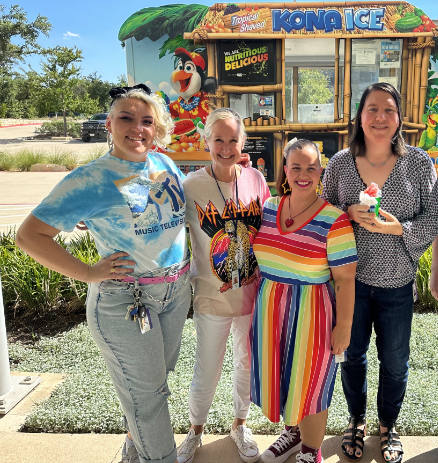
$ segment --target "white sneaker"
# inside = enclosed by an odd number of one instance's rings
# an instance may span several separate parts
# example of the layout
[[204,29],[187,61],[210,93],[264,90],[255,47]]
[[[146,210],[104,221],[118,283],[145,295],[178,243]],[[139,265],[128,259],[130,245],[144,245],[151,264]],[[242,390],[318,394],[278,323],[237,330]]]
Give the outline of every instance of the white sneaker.
[[177,459],[178,463],[191,463],[193,460],[195,452],[198,446],[202,446],[202,440],[203,432],[197,435],[195,433],[194,429],[190,429],[190,430],[186,437],[177,450]]
[[278,439],[267,449],[263,452],[262,456],[264,462],[269,463],[282,463],[286,461],[289,457],[289,456],[301,449],[301,440],[300,431],[298,427],[294,432],[291,428],[289,431],[284,428],[281,433]]
[[251,430],[244,425],[238,425],[235,429],[231,428],[230,436],[236,444],[238,448],[240,458],[247,463],[253,463],[259,460],[260,454],[258,449],[257,444],[253,439]]
[[118,463],[131,463],[131,457],[138,454],[138,453],[134,445],[132,445],[128,447],[127,448],[126,441],[125,442],[122,449],[122,458],[120,462]]

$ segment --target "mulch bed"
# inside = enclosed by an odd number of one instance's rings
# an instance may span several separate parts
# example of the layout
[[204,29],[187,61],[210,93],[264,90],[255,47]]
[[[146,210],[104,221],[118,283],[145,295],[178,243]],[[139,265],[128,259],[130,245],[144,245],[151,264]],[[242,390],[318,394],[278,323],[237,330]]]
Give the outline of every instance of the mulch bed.
[[62,309],[54,311],[48,312],[41,315],[17,316],[14,319],[13,314],[6,313],[5,317],[6,321],[6,327],[8,343],[14,343],[19,342],[26,345],[35,345],[43,337],[48,336],[52,337],[63,333],[75,327],[86,320],[86,313],[81,313],[65,314]]

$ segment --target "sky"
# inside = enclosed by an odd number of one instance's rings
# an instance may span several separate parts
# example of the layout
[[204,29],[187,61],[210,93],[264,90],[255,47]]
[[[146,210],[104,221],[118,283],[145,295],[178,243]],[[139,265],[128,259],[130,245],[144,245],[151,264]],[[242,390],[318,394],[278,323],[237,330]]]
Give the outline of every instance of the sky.
[[[39,14],[47,17],[52,26],[52,30],[48,38],[42,35],[38,41],[43,47],[66,46],[71,47],[76,46],[82,50],[84,58],[81,65],[83,75],[87,75],[97,72],[105,81],[116,82],[120,74],[127,74],[127,70],[125,52],[118,39],[118,33],[122,24],[129,16],[143,8],[173,3],[214,5],[215,1],[197,0],[188,1],[184,0],[129,0],[125,3],[118,0],[91,1],[87,0],[15,0],[11,1],[0,0],[0,4],[5,5],[8,12],[10,5],[18,4],[26,12],[29,21],[33,21]],[[424,0],[414,0],[413,4],[425,11],[431,19],[438,19],[438,1]],[[40,56],[27,60],[35,70],[39,70]],[[240,3],[235,0],[229,2]]]

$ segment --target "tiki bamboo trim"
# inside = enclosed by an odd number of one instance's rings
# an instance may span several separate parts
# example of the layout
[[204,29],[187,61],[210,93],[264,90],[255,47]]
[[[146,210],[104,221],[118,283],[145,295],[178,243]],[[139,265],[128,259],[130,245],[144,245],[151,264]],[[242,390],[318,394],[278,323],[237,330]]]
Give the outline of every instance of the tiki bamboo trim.
[[286,72],[285,67],[286,69],[285,60],[285,49],[283,41],[279,40],[276,44],[277,49],[281,49],[281,73],[282,95],[282,110],[283,110],[282,114],[286,115],[286,84],[285,86],[286,78]]
[[334,116],[335,120],[338,120],[339,116],[339,64],[339,60],[340,52],[339,54],[340,39],[335,39],[335,65],[334,88]]
[[245,130],[247,133],[260,132],[265,132],[300,131],[318,131],[329,132],[336,131],[340,129],[344,129],[349,125],[344,123],[327,123],[325,124],[285,124],[279,125],[259,126],[255,125],[249,126],[245,126]]
[[214,43],[208,43],[207,46],[207,61],[208,65],[207,72],[209,77],[215,77],[216,73],[215,74],[216,66],[216,62],[214,58],[214,51],[215,47]]
[[[413,93],[412,116],[412,122],[418,123],[419,119],[418,114],[419,109],[420,91],[421,68],[423,53],[423,48],[418,48],[414,50],[415,56],[414,76]],[[424,38],[420,38],[419,41],[420,43],[424,42]]]
[[195,161],[211,161],[211,157],[210,152],[202,151],[193,151],[189,152],[168,152],[165,154],[169,157],[174,161],[188,161],[186,160]]
[[276,92],[281,91],[283,87],[282,84],[276,84],[272,85],[268,85],[246,86],[222,85],[222,91],[225,93],[234,93],[236,94],[255,93]]
[[401,88],[401,95],[402,113],[406,115],[406,102],[408,83],[408,58],[409,54],[407,41],[403,41],[402,61],[402,65]]
[[406,127],[410,129],[418,129],[422,130],[426,129],[426,124],[415,123],[406,121],[403,121],[402,124],[402,128]]
[[412,113],[411,111],[412,105],[411,100],[413,88],[413,55],[414,51],[410,48],[408,51],[408,81],[407,85],[406,106],[406,113],[405,115],[408,121],[411,120]]
[[431,47],[431,48],[435,47],[435,41],[432,40],[424,43],[416,42],[412,42],[408,44],[408,48],[416,49],[421,48]]
[[428,70],[431,52],[431,48],[426,48],[423,53],[420,75],[419,104],[418,119],[420,122],[424,111],[427,94],[428,84]]
[[412,32],[404,33],[396,33],[392,32],[386,33],[376,33],[372,32],[368,33],[332,33],[310,34],[298,34],[276,33],[208,33],[206,38],[201,37],[197,28],[192,32],[184,32],[183,37],[187,40],[194,40],[195,42],[209,40],[216,40],[220,39],[227,40],[234,40],[241,39],[245,40],[256,39],[300,39],[323,38],[406,38],[432,37],[437,36],[432,32],[420,32],[416,33]]
[[297,122],[298,120],[298,67],[293,67],[292,83],[293,107],[293,117],[292,115],[293,122]]
[[344,123],[348,123],[350,119],[351,101],[351,68],[352,46],[352,39],[345,39],[344,62],[344,98],[343,117]]

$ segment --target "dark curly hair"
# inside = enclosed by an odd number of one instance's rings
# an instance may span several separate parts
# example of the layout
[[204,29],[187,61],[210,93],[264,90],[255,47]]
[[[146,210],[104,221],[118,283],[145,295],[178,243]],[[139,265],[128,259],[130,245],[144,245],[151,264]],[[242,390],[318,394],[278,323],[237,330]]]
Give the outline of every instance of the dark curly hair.
[[373,91],[378,90],[382,90],[390,94],[394,100],[396,104],[399,120],[399,125],[392,139],[391,145],[393,154],[397,156],[404,156],[407,152],[406,145],[402,135],[402,124],[403,118],[401,104],[401,96],[397,89],[392,86],[391,84],[383,82],[378,82],[370,85],[366,88],[361,98],[351,135],[349,141],[350,150],[353,156],[364,156],[366,151],[364,133],[361,124],[361,116],[367,96]]

